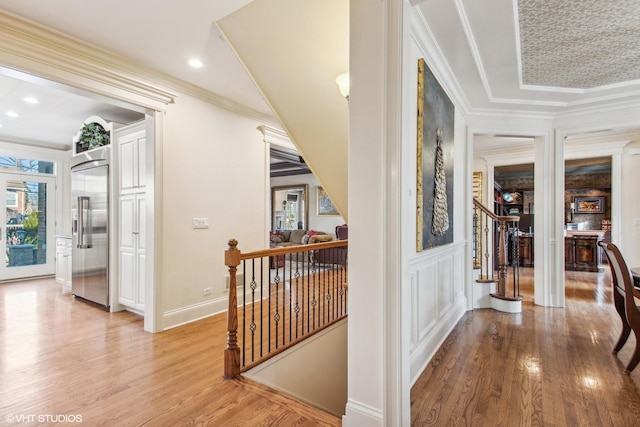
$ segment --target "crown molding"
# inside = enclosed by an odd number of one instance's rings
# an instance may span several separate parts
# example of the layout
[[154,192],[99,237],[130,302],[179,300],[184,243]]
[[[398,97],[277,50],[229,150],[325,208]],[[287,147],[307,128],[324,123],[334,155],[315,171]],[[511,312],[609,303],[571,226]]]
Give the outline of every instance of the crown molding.
[[528,163],[534,162],[535,156],[535,147],[532,143],[531,145],[503,147],[503,148],[488,149],[474,153],[474,157],[484,160],[488,166],[500,166],[513,164]]
[[289,137],[287,133],[280,129],[266,125],[261,125],[256,128],[263,134],[263,141],[266,143],[278,145],[287,148],[292,149],[297,151],[297,149]]
[[619,155],[623,154],[624,149],[631,140],[624,140],[612,141],[605,138],[587,139],[581,138],[573,141],[565,141],[564,148],[565,159],[587,158]]
[[11,13],[0,10],[0,51],[2,55],[2,66],[6,67],[9,74],[24,73],[72,88],[90,92],[135,105],[164,112],[169,104],[175,103],[179,92],[202,100],[227,110],[261,122],[277,124],[276,118],[252,109],[197,86],[139,64],[119,55]]
[[[24,139],[2,137],[0,140],[0,152],[7,152],[20,155],[32,155],[37,156],[43,160],[56,159],[68,160],[71,156],[71,145],[62,146],[54,145],[49,145]],[[43,159],[43,154],[47,158]]]
[[[31,74],[73,87],[94,92],[147,107],[164,109],[167,104],[173,103],[177,95],[144,79],[135,72],[140,71],[139,67],[110,52],[7,12],[0,10],[0,49],[3,53],[3,65],[14,70]],[[117,92],[127,91],[129,95]]]
[[447,61],[428,24],[420,8],[413,8],[411,11],[411,35],[419,49],[424,56],[431,71],[445,91],[450,96],[456,107],[460,109],[463,114],[467,115],[471,109],[471,105],[455,76]]

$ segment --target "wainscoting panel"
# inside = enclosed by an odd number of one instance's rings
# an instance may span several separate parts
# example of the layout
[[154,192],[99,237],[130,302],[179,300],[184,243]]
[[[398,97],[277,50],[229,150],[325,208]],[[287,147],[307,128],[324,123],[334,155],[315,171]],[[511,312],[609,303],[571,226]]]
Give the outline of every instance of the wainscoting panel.
[[409,262],[408,280],[410,284],[412,301],[411,311],[410,379],[412,385],[429,362],[439,347],[458,321],[466,311],[466,298],[464,294],[464,281],[465,273],[464,264],[465,244],[453,244],[427,251],[418,255]]
[[454,296],[453,294],[454,301],[459,298],[464,296],[465,289],[465,285],[464,276],[465,276],[463,264],[463,258],[460,256],[454,256],[452,259],[453,270],[452,268],[453,275],[453,279],[454,287],[453,285]]
[[438,289],[438,317],[439,319],[447,313],[454,301],[455,285],[453,281],[452,266],[452,255],[443,258],[438,261],[438,279],[437,283]]
[[437,297],[437,279],[438,266],[436,262],[432,262],[417,271],[418,282],[417,293],[417,298],[418,304],[416,313],[417,325],[417,332],[418,342],[424,340],[436,323],[438,310],[436,305]]
[[[417,271],[412,271],[409,275],[411,298],[411,313],[417,313],[419,305],[417,295],[418,295],[417,276]],[[412,321],[410,331],[410,353],[414,351],[415,347],[419,341],[417,333],[418,329],[418,325],[414,323],[414,317],[412,317],[411,320]]]

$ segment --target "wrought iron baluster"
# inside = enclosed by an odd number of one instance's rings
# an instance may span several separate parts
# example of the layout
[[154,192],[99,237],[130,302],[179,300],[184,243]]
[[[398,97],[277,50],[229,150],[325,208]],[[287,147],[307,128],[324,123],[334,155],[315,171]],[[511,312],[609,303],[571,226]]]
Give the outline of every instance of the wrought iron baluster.
[[264,335],[263,337],[264,325],[264,312],[263,314],[264,308],[264,297],[263,293],[264,285],[264,276],[265,278],[264,269],[265,263],[263,258],[261,258],[260,267],[260,357],[262,357],[264,353],[263,345]]

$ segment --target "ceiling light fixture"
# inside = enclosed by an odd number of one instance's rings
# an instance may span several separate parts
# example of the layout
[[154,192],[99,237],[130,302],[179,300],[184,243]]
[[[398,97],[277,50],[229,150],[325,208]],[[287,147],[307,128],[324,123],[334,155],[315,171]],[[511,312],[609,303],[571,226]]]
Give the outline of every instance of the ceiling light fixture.
[[5,113],[7,116],[15,118],[20,116],[16,113],[17,112],[12,111],[9,111]]
[[203,63],[201,60],[197,59],[193,58],[195,59],[190,59],[188,62],[189,65],[194,68],[202,68],[204,64]]
[[23,98],[23,102],[24,101],[30,104],[38,104],[39,102],[36,98],[32,97],[25,97],[27,98]]
[[349,91],[350,87],[349,82],[349,72],[345,72],[336,77],[336,83],[338,86],[340,91],[343,96],[348,102],[349,98]]

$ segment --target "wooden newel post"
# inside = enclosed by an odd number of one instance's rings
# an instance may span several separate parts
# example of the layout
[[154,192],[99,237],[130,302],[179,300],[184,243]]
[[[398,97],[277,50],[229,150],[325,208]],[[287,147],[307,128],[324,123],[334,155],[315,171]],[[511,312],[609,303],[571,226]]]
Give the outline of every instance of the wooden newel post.
[[228,331],[227,344],[224,355],[224,378],[233,378],[240,375],[240,349],[237,344],[237,334],[238,324],[236,278],[237,265],[240,265],[240,250],[237,249],[238,240],[232,239],[228,242],[229,250],[225,251],[225,264],[229,269],[230,278],[228,308],[227,327]]

